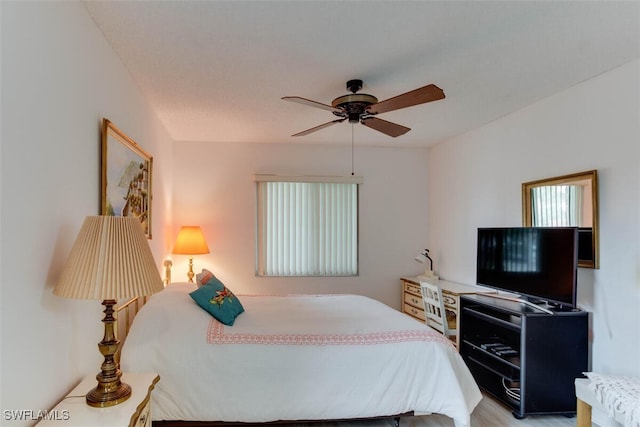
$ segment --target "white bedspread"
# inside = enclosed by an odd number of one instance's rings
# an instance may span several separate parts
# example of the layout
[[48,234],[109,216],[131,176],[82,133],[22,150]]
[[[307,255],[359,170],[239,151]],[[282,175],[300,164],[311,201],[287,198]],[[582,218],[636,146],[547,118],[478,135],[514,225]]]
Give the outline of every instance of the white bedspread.
[[158,372],[161,378],[152,395],[153,420],[231,421],[254,422],[375,417],[409,412],[445,414],[453,418],[457,426],[469,425],[469,414],[481,399],[480,391],[459,355],[448,341],[426,326],[372,299],[354,295],[271,297],[238,295],[245,309],[232,327],[223,326],[195,304],[187,293],[195,289],[194,284],[173,284],[162,292],[151,297],[136,318],[123,348],[121,364],[124,372]]

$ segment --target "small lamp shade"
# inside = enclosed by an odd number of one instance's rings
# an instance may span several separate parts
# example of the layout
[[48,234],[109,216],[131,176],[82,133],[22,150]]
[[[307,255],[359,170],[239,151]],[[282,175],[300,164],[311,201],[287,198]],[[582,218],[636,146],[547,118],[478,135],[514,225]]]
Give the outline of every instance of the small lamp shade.
[[187,274],[189,283],[193,282],[194,273],[193,270],[193,255],[206,254],[210,252],[200,227],[198,226],[182,226],[176,239],[172,253],[182,255],[189,255],[189,269]]
[[172,254],[191,255],[208,254],[210,252],[200,227],[198,226],[182,226],[176,239]]
[[164,289],[163,283],[157,268],[146,237],[139,220],[133,217],[101,216],[91,216],[86,218],[72,249],[65,267],[53,292],[59,296],[67,298],[104,300],[113,299],[117,300],[149,295]]

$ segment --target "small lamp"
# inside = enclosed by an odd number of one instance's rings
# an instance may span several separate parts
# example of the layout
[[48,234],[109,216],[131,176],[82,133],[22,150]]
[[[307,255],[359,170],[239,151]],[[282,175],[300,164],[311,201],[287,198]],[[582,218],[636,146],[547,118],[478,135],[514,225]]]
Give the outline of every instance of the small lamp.
[[[438,279],[438,276],[435,275],[433,271],[433,261],[429,255],[429,249],[424,249],[419,255],[415,257],[415,261],[425,264],[425,271],[423,275],[417,277],[423,278]],[[426,266],[428,260],[429,264]]]
[[182,226],[176,239],[172,253],[182,255],[189,255],[189,262],[188,281],[193,282],[194,273],[193,270],[193,255],[208,254],[210,252],[200,227],[198,226]]
[[97,345],[104,358],[100,372],[96,377],[99,384],[86,395],[86,403],[93,407],[106,407],[116,405],[127,400],[131,394],[131,387],[120,381],[121,372],[114,358],[120,343],[114,332],[114,306],[118,300],[150,295],[163,289],[163,285],[146,237],[139,219],[134,217],[98,216],[90,216],[85,219],[59,280],[53,292],[57,295],[65,298],[102,300],[105,316],[103,320],[105,330],[103,340]]

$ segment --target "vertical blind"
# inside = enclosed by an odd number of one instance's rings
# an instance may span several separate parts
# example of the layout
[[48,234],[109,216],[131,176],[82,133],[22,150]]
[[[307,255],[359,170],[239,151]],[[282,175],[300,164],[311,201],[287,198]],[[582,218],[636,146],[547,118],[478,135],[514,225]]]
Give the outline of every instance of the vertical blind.
[[532,189],[532,223],[536,226],[548,227],[579,226],[582,214],[581,210],[582,202],[582,187],[575,185],[555,185],[553,186],[546,186],[536,187]]
[[358,222],[358,183],[326,182],[297,182],[257,181],[258,200],[257,237],[257,274],[263,276],[349,276],[358,274]]

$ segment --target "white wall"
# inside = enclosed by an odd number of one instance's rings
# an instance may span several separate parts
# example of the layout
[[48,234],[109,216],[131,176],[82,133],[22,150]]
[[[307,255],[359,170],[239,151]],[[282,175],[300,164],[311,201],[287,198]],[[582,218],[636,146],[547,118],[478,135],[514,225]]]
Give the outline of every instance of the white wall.
[[535,104],[525,109],[431,149],[429,157],[429,244],[433,249],[440,274],[448,279],[465,283],[475,283],[475,230],[482,226],[521,226],[521,184],[532,180],[594,169],[598,169],[600,206],[600,270],[579,269],[578,286],[578,305],[592,313],[592,368],[598,372],[640,374],[640,194],[640,64],[635,61]]
[[[426,178],[427,149],[393,149],[391,141],[389,148],[355,148],[355,174],[364,176],[364,183],[360,188],[359,259],[360,275],[356,277],[334,278],[255,278],[255,227],[256,191],[252,176],[256,173],[302,174],[315,175],[349,175],[351,166],[350,145],[317,146],[302,144],[219,144],[182,142],[175,145],[174,233],[182,225],[201,225],[212,253],[194,258],[195,270],[209,268],[236,293],[355,293],[372,297],[396,308],[400,307],[400,276],[420,273],[422,266],[413,259],[425,246],[427,221]],[[186,257],[174,255],[173,281],[185,281]]]
[[[66,300],[53,295],[52,290],[84,217],[100,213],[100,125],[102,117],[107,117],[154,156],[153,238],[150,242],[160,268],[171,220],[167,208],[170,204],[171,140],[142,97],[126,70],[89,17],[80,2],[1,2],[2,101],[1,108],[1,265],[0,269],[1,381],[0,407],[4,410],[48,410],[85,375],[97,373],[102,360],[96,345],[102,338],[102,307],[99,301]],[[34,421],[11,422],[2,413],[2,425],[32,425]]]

